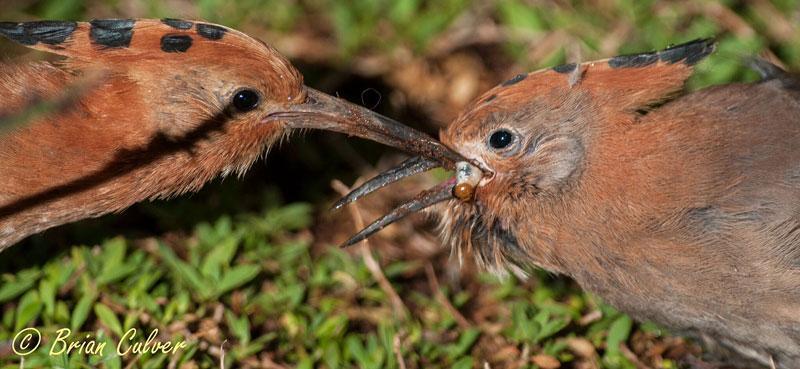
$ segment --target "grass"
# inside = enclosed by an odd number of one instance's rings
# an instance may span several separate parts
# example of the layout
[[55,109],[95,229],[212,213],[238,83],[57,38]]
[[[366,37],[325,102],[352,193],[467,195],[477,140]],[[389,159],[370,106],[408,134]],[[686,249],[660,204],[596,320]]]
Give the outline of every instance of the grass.
[[[270,208],[261,214],[244,215],[234,219],[224,216],[212,223],[199,223],[191,233],[174,244],[158,238],[134,240],[116,237],[95,246],[78,246],[42,265],[4,275],[0,295],[4,307],[0,336],[6,340],[25,327],[38,326],[45,340],[41,348],[25,358],[25,367],[121,368],[131,364],[141,368],[218,368],[224,349],[226,367],[261,367],[265,361],[300,368],[327,367],[400,368],[399,356],[407,367],[444,368],[471,368],[484,362],[474,355],[476,349],[491,350],[496,343],[486,342],[500,337],[508,355],[518,356],[517,347],[566,362],[578,360],[568,348],[570,340],[581,336],[595,347],[608,347],[598,358],[607,368],[633,368],[616,347],[631,337],[632,321],[567,284],[541,273],[523,285],[518,280],[479,275],[471,287],[445,286],[438,300],[436,292],[417,286],[427,260],[397,261],[384,265],[383,271],[412,314],[402,319],[365,265],[349,253],[331,246],[314,255],[308,236],[301,231],[312,222],[310,205],[298,203]],[[188,347],[173,354],[116,355],[116,345],[132,327],[142,336],[158,329],[160,341],[187,342]],[[61,328],[71,329],[71,340],[108,342],[103,355],[74,351],[68,355],[56,337]],[[495,310],[477,322],[472,314],[461,325],[450,309],[478,313],[484,309]],[[603,316],[587,324],[579,323],[584,316],[599,308]],[[17,358],[10,359],[2,368],[18,368]]]
[[[573,282],[537,270],[529,280],[500,279],[474,271],[468,262],[462,269],[441,250],[426,221],[408,220],[373,239],[372,252],[390,286],[382,285],[357,250],[340,250],[334,245],[354,230],[348,214],[325,215],[334,193],[327,183],[336,177],[351,181],[375,165],[384,148],[322,135],[312,135],[295,139],[269,156],[266,170],[259,166],[242,182],[217,182],[199,194],[173,201],[139,205],[123,214],[70,226],[31,239],[2,254],[0,274],[0,368],[21,368],[20,357],[9,351],[9,341],[24,327],[36,327],[44,338],[41,347],[25,358],[23,367],[100,368],[487,368],[677,368],[676,359],[697,348],[648,323],[638,324],[579,289]],[[741,64],[741,56],[764,54],[793,70],[800,70],[800,2],[793,0],[764,1],[532,1],[312,0],[308,1],[248,0],[233,2],[203,0],[196,2],[52,0],[1,4],[5,19],[86,19],[96,17],[174,17],[201,18],[239,28],[272,43],[300,66],[309,84],[357,101],[369,87],[384,96],[377,110],[430,131],[453,118],[469,99],[514,74],[576,60],[592,60],[623,53],[651,50],[701,37],[717,36],[719,51],[700,65],[688,88],[755,79],[756,75]],[[176,354],[116,355],[116,345],[134,327],[139,339],[158,329],[158,341],[187,342]],[[70,328],[73,341],[107,343],[103,355],[77,352],[50,355],[50,348],[59,353],[58,329]],[[363,212],[378,211],[397,200],[378,196],[361,206]],[[0,43],[4,56],[23,52],[7,43]],[[400,295],[400,307],[390,296]]]

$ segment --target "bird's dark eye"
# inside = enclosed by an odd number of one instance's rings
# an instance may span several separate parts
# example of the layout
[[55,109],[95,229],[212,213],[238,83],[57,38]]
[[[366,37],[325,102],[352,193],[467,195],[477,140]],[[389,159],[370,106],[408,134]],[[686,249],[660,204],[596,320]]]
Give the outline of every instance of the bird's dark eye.
[[488,142],[491,148],[496,149],[501,149],[505,148],[511,144],[513,140],[513,135],[509,130],[502,129],[492,133],[489,138]]
[[243,89],[236,92],[233,97],[232,102],[233,106],[240,112],[246,112],[254,109],[258,106],[259,102],[259,96],[257,92],[253,90],[249,89]]

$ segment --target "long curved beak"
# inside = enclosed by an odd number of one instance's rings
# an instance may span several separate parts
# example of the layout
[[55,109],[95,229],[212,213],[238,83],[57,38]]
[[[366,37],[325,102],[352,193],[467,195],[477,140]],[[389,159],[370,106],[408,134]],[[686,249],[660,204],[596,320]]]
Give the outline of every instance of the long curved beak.
[[442,144],[437,140],[426,134],[406,126],[392,119],[342,99],[334,97],[311,88],[306,87],[307,97],[303,103],[288,106],[282,110],[270,113],[264,121],[284,121],[288,128],[299,129],[318,129],[338,132],[367,139],[400,149],[409,153],[435,160],[446,169],[454,169],[456,162],[465,160],[462,156]]
[[[412,175],[438,167],[460,172],[466,164],[479,174],[481,170],[469,164],[467,159],[428,135],[365,108],[307,87],[307,99],[302,103],[289,106],[282,110],[271,113],[263,120],[267,122],[278,121],[293,129],[318,129],[338,132],[367,139],[400,149],[414,155],[398,166],[382,173],[369,180],[338,201],[333,208],[337,209],[391,183]],[[457,195],[458,184],[456,180],[450,180],[431,189],[424,191],[415,198],[374,222],[347,241],[343,246],[349,246],[366,238],[399,219],[440,202],[456,198],[465,199]]]

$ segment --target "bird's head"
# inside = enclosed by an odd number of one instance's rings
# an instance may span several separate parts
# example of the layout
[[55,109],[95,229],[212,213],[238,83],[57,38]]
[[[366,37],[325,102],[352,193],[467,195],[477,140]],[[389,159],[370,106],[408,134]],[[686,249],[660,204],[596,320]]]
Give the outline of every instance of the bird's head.
[[[558,205],[568,201],[588,179],[588,172],[595,146],[602,135],[613,134],[636,120],[649,107],[679,91],[692,71],[692,66],[714,50],[713,40],[699,40],[655,52],[625,56],[579,64],[569,64],[517,76],[486,92],[474,102],[439,135],[444,144],[467,159],[458,163],[455,178],[446,183],[424,206],[446,201],[441,208],[441,227],[445,240],[458,255],[467,250],[474,255],[481,266],[497,272],[510,271],[521,273],[526,265],[534,264],[558,271],[557,264],[544,253],[531,253],[530,235],[549,225],[534,224],[538,214],[552,212]],[[387,224],[386,218],[368,227],[366,231],[374,231]],[[363,231],[356,239],[364,238]]]
[[285,58],[268,45],[233,29],[213,24],[174,19],[104,19],[87,22],[53,21],[0,22],[0,33],[13,41],[32,48],[65,56],[59,63],[76,75],[97,69],[106,73],[108,83],[122,84],[116,94],[107,94],[91,102],[110,117],[114,111],[104,104],[118,107],[116,111],[127,110],[125,116],[137,116],[141,120],[157,122],[156,131],[174,139],[192,131],[204,122],[224,114],[233,126],[255,124],[270,111],[305,98],[302,76]]

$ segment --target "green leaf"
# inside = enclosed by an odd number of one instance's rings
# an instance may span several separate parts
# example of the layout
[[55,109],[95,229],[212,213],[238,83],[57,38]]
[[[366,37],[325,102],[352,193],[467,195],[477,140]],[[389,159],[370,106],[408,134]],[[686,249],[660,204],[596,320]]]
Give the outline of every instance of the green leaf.
[[248,316],[244,315],[238,319],[230,310],[226,310],[225,314],[228,325],[232,332],[236,337],[239,341],[240,345],[245,346],[250,342],[251,335],[250,334],[250,325],[247,317]]
[[102,255],[104,264],[102,270],[112,269],[118,267],[124,260],[127,247],[125,239],[121,237],[115,237],[104,242],[102,249]]
[[620,315],[611,325],[608,332],[606,352],[611,355],[619,354],[619,350],[620,344],[626,342],[630,334],[632,327],[632,321],[630,317],[626,315]]
[[454,369],[469,369],[473,368],[473,359],[470,357],[462,357],[462,358],[455,362],[452,367]]
[[314,330],[314,334],[318,339],[323,340],[333,339],[340,336],[347,326],[348,319],[346,315],[338,314],[327,318]]
[[215,296],[219,296],[227,292],[248,282],[257,276],[261,269],[260,265],[253,265],[246,264],[242,265],[237,265],[226,272],[216,287]]
[[247,357],[251,356],[256,355],[264,351],[265,348],[268,341],[272,339],[272,338],[266,335],[253,340],[245,346],[241,346],[234,349],[235,353],[234,357],[239,358]]
[[473,328],[469,328],[464,331],[459,337],[458,342],[454,345],[448,346],[448,356],[452,359],[454,359],[465,354],[473,345],[477,340],[481,334],[479,330]]
[[313,361],[312,359],[308,357],[303,357],[299,362],[296,368],[297,369],[312,369],[313,367]]
[[643,322],[637,327],[642,331],[651,334],[657,337],[661,337],[665,332],[661,327],[652,322]]
[[545,24],[539,15],[538,11],[534,8],[517,1],[502,1],[499,8],[503,22],[513,28],[521,28],[538,31],[545,29]]
[[40,271],[32,269],[29,269],[18,273],[16,277],[10,279],[4,282],[0,289],[0,302],[4,302],[13,299],[33,287],[41,275]]
[[54,312],[52,316],[54,322],[62,327],[69,323],[70,318],[70,314],[69,309],[67,305],[64,301],[57,301],[55,307]]
[[34,290],[27,293],[21,298],[17,307],[17,315],[15,329],[18,331],[26,326],[37,318],[42,308],[42,304],[38,292]]
[[128,248],[124,238],[120,237],[116,237],[106,241],[103,245],[103,265],[95,281],[96,284],[100,286],[120,280],[132,274],[139,269],[139,264],[132,259],[125,263],[125,255]]
[[564,328],[569,324],[570,319],[554,315],[548,310],[542,310],[533,318],[539,325],[539,331],[534,335],[533,339],[536,343],[555,334]]
[[366,351],[358,336],[354,335],[349,335],[345,341],[345,346],[348,352],[355,360],[359,366],[363,367],[367,366],[370,362],[369,356]]
[[388,14],[388,17],[393,21],[399,23],[403,23],[409,21],[416,12],[419,6],[419,0],[395,0],[390,7]]
[[94,307],[94,311],[100,322],[118,336],[121,337],[123,333],[122,326],[118,318],[114,312],[110,308],[105,305],[101,303],[97,303]]
[[539,326],[536,322],[529,318],[527,312],[530,308],[526,302],[512,304],[511,308],[512,312],[511,316],[512,320],[512,325],[510,328],[510,336],[517,342],[532,340],[539,332]]
[[322,353],[322,359],[326,366],[330,368],[337,368],[342,367],[341,360],[342,360],[338,341],[332,340],[328,340],[321,343]]
[[138,270],[140,270],[140,266],[136,263],[132,262],[124,263],[117,264],[117,266],[113,268],[104,268],[95,280],[96,284],[101,286],[120,280],[132,274]]
[[73,311],[70,323],[71,331],[77,331],[83,325],[87,318],[91,307],[94,302],[96,298],[96,293],[87,293],[80,298]]
[[301,229],[308,226],[311,222],[312,218],[312,208],[310,204],[304,203],[292,203],[277,209],[270,210],[259,224],[262,232],[269,234],[273,234],[279,231],[289,231]]
[[190,265],[179,259],[170,248],[161,243],[160,242],[159,248],[162,259],[176,277],[182,282],[186,284],[193,292],[205,300],[212,295],[212,288],[204,279],[199,272]]
[[49,318],[54,315],[56,299],[56,291],[55,282],[48,279],[41,279],[39,286],[39,292],[41,300],[44,305],[44,311],[45,316]]
[[69,279],[77,267],[73,259],[66,262],[62,260],[50,261],[43,269],[47,279],[53,282],[56,289],[62,287]]
[[230,264],[237,250],[240,243],[240,237],[237,235],[230,235],[217,243],[205,257],[199,271],[205,276],[212,278],[215,280],[219,280],[220,271],[222,266],[226,266]]

